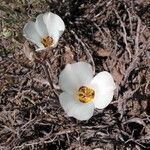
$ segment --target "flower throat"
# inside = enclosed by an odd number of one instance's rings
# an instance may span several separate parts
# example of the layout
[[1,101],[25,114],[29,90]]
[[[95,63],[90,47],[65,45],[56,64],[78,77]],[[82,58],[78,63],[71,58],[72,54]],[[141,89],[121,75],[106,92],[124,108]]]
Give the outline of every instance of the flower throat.
[[86,86],[81,86],[78,91],[78,97],[79,101],[83,103],[87,103],[93,100],[95,95],[95,91],[93,89]]
[[41,39],[41,43],[43,44],[46,49],[47,47],[52,45],[54,41],[52,37],[47,36]]

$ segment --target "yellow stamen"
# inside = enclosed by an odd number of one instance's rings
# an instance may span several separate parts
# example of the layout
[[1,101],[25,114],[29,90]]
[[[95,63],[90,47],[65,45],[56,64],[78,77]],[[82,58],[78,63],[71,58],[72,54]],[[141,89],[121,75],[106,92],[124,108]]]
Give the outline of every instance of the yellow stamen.
[[47,36],[43,38],[42,37],[41,42],[44,46],[44,47],[48,48],[47,47],[52,45],[54,41],[52,37]]
[[93,100],[95,95],[95,91],[93,89],[86,86],[83,86],[79,88],[77,95],[78,95],[78,100],[79,98],[80,102],[87,103]]

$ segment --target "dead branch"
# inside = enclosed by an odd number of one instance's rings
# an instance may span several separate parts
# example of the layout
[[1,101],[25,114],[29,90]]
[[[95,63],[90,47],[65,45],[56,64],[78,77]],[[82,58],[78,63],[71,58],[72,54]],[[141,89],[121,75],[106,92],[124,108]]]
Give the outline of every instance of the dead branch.
[[135,51],[135,54],[137,54],[139,50],[139,38],[140,32],[141,20],[138,16],[137,19],[138,19],[137,26],[136,34],[135,41],[135,49],[134,47]]
[[84,42],[83,42],[73,30],[69,31],[74,35],[75,39],[81,44],[83,48],[85,53],[90,61],[91,61],[93,69],[93,73],[95,74],[95,64],[92,56]]
[[123,22],[121,19],[121,18],[116,10],[114,10],[115,13],[119,20],[121,24],[121,26],[123,30],[123,34],[120,34],[123,36],[124,42],[126,46],[126,49],[128,52],[130,60],[131,60],[132,57],[131,52],[128,45],[127,39],[127,35],[124,23]]

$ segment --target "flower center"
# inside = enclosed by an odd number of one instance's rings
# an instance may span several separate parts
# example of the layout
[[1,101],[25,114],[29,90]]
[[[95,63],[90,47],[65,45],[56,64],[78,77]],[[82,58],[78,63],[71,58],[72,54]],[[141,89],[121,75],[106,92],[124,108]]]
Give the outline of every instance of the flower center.
[[86,86],[81,86],[78,91],[78,100],[79,98],[80,102],[85,103],[87,103],[93,100],[94,99],[95,91],[93,89]]
[[54,41],[52,37],[47,36],[43,38],[42,37],[41,42],[44,46],[45,47],[51,46],[52,45]]

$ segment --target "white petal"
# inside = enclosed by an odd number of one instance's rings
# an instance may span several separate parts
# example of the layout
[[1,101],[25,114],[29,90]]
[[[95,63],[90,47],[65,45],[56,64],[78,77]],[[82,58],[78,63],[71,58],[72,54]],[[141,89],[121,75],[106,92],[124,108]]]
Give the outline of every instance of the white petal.
[[113,90],[107,91],[100,91],[95,89],[95,96],[93,102],[96,108],[101,109],[103,109],[109,105],[113,98],[114,91]]
[[112,76],[109,72],[105,71],[103,71],[99,73],[92,79],[91,84],[95,84],[99,86],[100,90],[114,90],[116,87]]
[[35,26],[37,31],[41,37],[45,37],[49,35],[48,34],[47,28],[43,20],[43,15],[45,14],[39,14],[36,19]]
[[36,48],[36,51],[46,50],[46,49],[42,43],[39,48]]
[[25,38],[29,40],[35,44],[39,47],[40,47],[44,45],[41,43],[41,38],[37,31],[36,32],[35,23],[33,22],[29,22],[24,26],[23,30],[23,34],[25,37]]
[[55,43],[55,45],[54,43],[55,47],[60,37],[64,31],[65,30],[65,26],[63,20],[57,15],[51,12],[47,13],[46,12],[43,16],[43,20],[46,25],[49,35],[50,36],[54,39]]
[[61,93],[59,97],[60,103],[67,114],[68,116],[73,117],[79,120],[87,120],[91,118],[93,114],[94,110],[94,104],[92,103],[82,103],[77,100],[72,96],[71,95],[66,93],[67,92],[62,92],[64,93]]
[[60,73],[59,80],[59,85],[61,88],[63,90],[71,94],[76,92],[80,87],[81,86],[89,84],[91,80],[93,75],[92,72],[92,67],[87,63],[83,62],[80,62],[72,64],[67,64],[64,70]]
[[112,101],[114,92],[115,87],[116,89],[115,84],[113,78],[110,73],[109,73],[105,71],[102,72],[98,74],[93,78],[91,82],[91,86],[94,88],[95,92],[94,102],[93,100],[95,107],[96,107],[100,109],[102,109],[108,106],[108,104]]
[[73,69],[75,74],[78,78],[79,82],[83,85],[88,84],[90,81],[91,83],[91,81],[93,77],[93,72],[92,67],[89,63],[83,62],[78,62],[73,64],[72,65],[72,69]]

